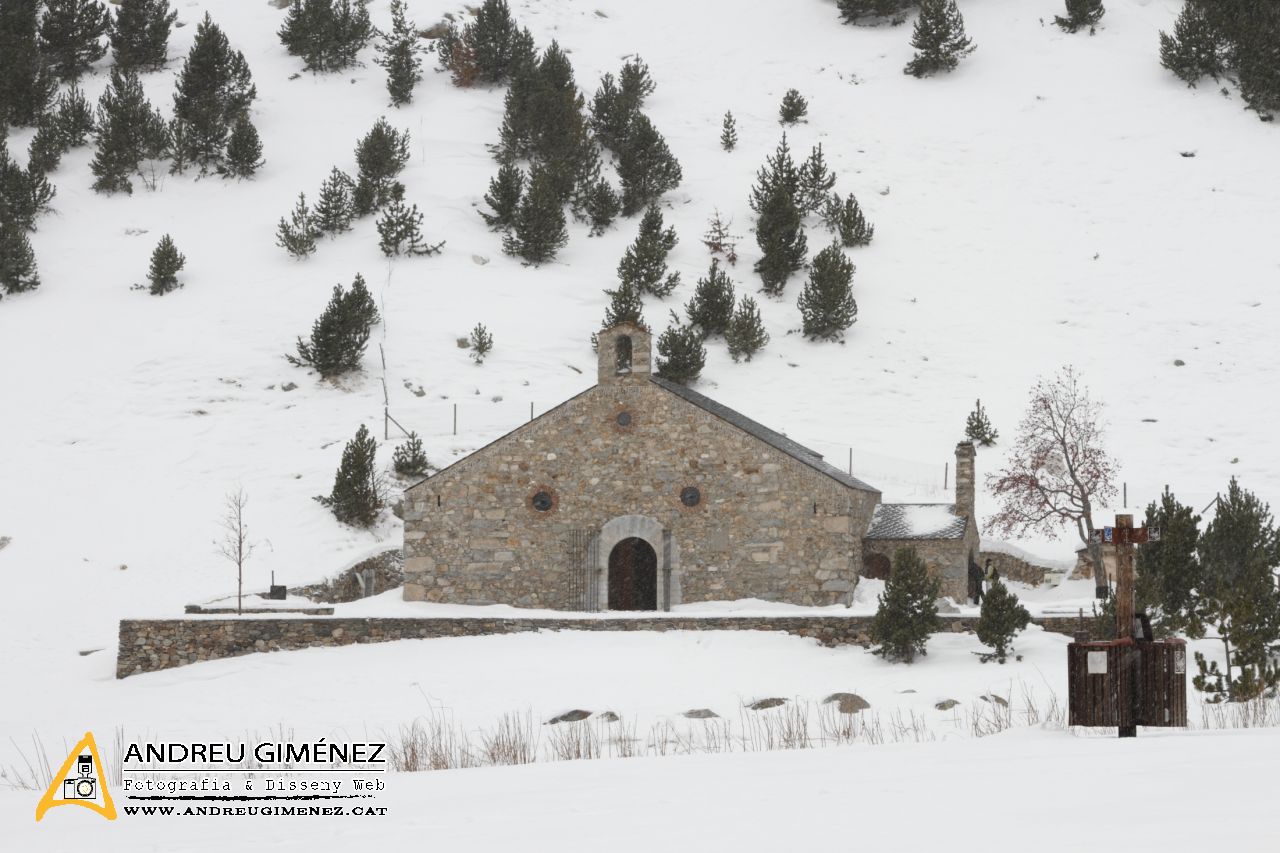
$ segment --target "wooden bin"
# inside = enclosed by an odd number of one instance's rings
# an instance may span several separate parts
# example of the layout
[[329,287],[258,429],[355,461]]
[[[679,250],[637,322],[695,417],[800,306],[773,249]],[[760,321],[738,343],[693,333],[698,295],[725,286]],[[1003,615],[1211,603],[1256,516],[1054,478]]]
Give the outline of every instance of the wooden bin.
[[1137,725],[1155,727],[1185,727],[1187,723],[1186,685],[1186,643],[1180,640],[1143,641],[1125,640],[1078,642],[1068,645],[1069,689],[1069,725],[1115,727]]

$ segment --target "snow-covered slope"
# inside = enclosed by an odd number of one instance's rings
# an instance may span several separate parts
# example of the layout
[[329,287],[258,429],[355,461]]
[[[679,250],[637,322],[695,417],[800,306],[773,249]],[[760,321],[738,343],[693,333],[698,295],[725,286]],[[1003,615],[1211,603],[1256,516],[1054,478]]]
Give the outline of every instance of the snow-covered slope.
[[[648,62],[659,87],[645,107],[682,163],[686,180],[665,202],[682,240],[672,257],[686,284],[667,301],[648,301],[645,317],[658,326],[686,300],[709,258],[698,240],[714,207],[733,217],[744,248],[734,275],[741,289],[757,289],[747,193],[755,171],[779,141],[778,100],[792,86],[810,99],[809,121],[789,133],[799,156],[821,141],[842,192],[855,192],[877,228],[874,245],[854,251],[859,319],[844,345],[809,343],[797,336],[799,275],[779,301],[760,300],[773,342],[753,363],[737,365],[713,342],[700,390],[844,462],[855,447],[855,474],[884,487],[888,498],[929,499],[977,396],[1007,439],[1011,436],[1035,376],[1073,362],[1109,409],[1111,443],[1137,507],[1167,484],[1199,507],[1235,473],[1266,498],[1280,493],[1280,452],[1273,442],[1277,257],[1278,131],[1209,86],[1190,91],[1156,64],[1156,31],[1171,26],[1177,0],[1112,0],[1098,35],[1066,35],[1049,24],[1053,0],[968,0],[962,6],[978,51],[952,75],[922,81],[904,76],[910,27],[842,27],[831,2],[526,1],[512,6],[542,46],[556,38],[570,53],[583,91],[635,52]],[[390,109],[378,66],[327,76],[304,75],[274,35],[284,14],[271,3],[183,3],[169,54],[182,57],[206,8],[249,59],[259,94],[254,113],[268,163],[252,182],[168,177],[159,191],[104,198],[89,190],[88,148],[71,153],[52,177],[59,195],[33,238],[44,286],[0,303],[0,535],[13,539],[0,553],[2,674],[16,663],[71,677],[75,650],[111,646],[120,616],[169,614],[234,588],[234,575],[211,547],[224,493],[243,484],[253,536],[264,541],[250,564],[249,587],[311,581],[400,540],[393,518],[370,534],[341,527],[310,497],[327,491],[344,443],[361,423],[382,435],[383,375],[393,417],[422,434],[433,462],[446,463],[590,385],[594,360],[589,344],[635,219],[591,240],[580,225],[557,262],[531,270],[506,257],[474,211],[496,166],[486,153],[501,118],[502,91],[453,88],[442,74],[428,73],[409,108]],[[381,114],[413,134],[406,195],[426,213],[427,236],[448,241],[442,257],[386,261],[369,219],[299,264],[274,245],[274,226],[302,190],[313,196],[332,165],[353,171],[353,144]],[[322,309],[332,285],[367,277],[385,313],[361,374],[334,387],[288,365],[282,356]],[[133,290],[161,234],[170,233],[186,256],[185,289],[158,299]],[[495,334],[496,350],[479,368],[454,343],[480,321]],[[176,61],[144,81],[152,102],[169,111]],[[738,117],[740,147],[727,155],[717,143],[724,110]],[[424,27],[456,5],[411,1],[411,15]],[[95,98],[106,82],[101,65],[84,87]],[[999,464],[999,448],[980,453],[980,473]],[[375,24],[389,21],[388,1],[373,0]],[[10,150],[23,151],[30,132],[11,135]],[[814,251],[828,239],[816,226],[808,235]]]

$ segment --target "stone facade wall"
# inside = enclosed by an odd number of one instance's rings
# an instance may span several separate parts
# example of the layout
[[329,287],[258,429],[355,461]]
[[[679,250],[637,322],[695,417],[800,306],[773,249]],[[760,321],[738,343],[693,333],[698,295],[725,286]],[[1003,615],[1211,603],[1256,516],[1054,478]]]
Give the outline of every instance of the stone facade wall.
[[1017,581],[1033,586],[1037,586],[1044,582],[1045,574],[1049,570],[1042,566],[1038,566],[1012,555],[998,552],[980,552],[978,556],[979,565],[985,567],[987,558],[991,560],[1001,578]]
[[864,562],[872,554],[882,554],[892,560],[895,550],[904,546],[914,548],[931,573],[942,581],[942,595],[949,596],[958,602],[963,602],[968,595],[968,579],[967,570],[969,553],[976,553],[979,539],[974,522],[969,519],[964,538],[951,540],[939,539],[884,539],[866,540],[863,547]]
[[[116,678],[259,652],[386,642],[398,640],[500,634],[548,630],[605,631],[732,630],[780,631],[817,640],[825,645],[868,644],[871,616],[725,617],[654,617],[630,618],[576,618],[558,619],[528,618],[327,618],[124,620],[120,621]],[[972,629],[976,619],[969,617],[941,616],[941,631],[961,632]],[[1073,618],[1036,620],[1049,630],[1072,635],[1078,622]]]
[[[852,489],[649,381],[639,342],[632,374],[611,377],[601,368],[602,383],[410,489],[405,500],[405,599],[593,611],[607,600],[607,554],[602,530],[619,518],[661,541],[650,542],[659,558],[659,604],[758,597],[810,606],[843,602],[853,588],[861,569],[862,540],[880,493]],[[681,503],[682,488],[699,488],[702,501],[692,508]],[[541,490],[552,495],[550,511],[535,510],[531,497]],[[587,601],[592,586],[583,580],[594,571],[596,601]],[[617,415],[626,412],[630,423],[621,425]]]

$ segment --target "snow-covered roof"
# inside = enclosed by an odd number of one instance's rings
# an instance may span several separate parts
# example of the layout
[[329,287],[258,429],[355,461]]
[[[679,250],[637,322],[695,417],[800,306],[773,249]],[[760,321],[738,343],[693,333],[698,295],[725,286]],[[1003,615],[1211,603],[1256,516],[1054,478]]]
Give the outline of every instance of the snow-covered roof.
[[955,513],[955,504],[881,504],[876,507],[870,527],[866,535],[867,539],[960,539],[964,537],[968,519]]

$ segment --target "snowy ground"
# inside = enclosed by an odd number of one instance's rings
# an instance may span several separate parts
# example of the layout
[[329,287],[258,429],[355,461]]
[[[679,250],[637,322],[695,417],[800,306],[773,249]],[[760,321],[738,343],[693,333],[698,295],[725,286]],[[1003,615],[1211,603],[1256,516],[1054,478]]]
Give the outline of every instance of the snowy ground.
[[[321,310],[333,285],[362,272],[379,298],[385,319],[374,342],[384,351],[392,415],[422,435],[431,459],[445,465],[590,384],[594,360],[588,343],[635,220],[593,240],[573,225],[570,246],[553,265],[529,270],[503,255],[474,212],[495,166],[483,146],[496,138],[503,92],[455,89],[432,72],[406,109],[387,108],[381,68],[291,79],[301,62],[287,56],[274,35],[284,13],[267,2],[174,4],[185,26],[173,33],[170,56],[183,56],[206,7],[245,54],[259,91],[254,116],[268,163],[251,182],[169,177],[160,191],[100,198],[90,191],[89,150],[73,151],[53,175],[57,209],[32,237],[44,283],[40,291],[0,302],[0,745],[40,732],[51,744],[89,727],[226,733],[282,724],[320,731],[399,724],[432,698],[480,719],[527,707],[540,713],[575,706],[668,715],[689,706],[731,706],[757,694],[817,698],[831,690],[857,690],[879,708],[972,698],[1018,677],[1061,694],[1062,637],[1029,632],[1027,661],[1003,668],[978,664],[968,638],[940,637],[924,666],[890,668],[857,649],[831,650],[785,636],[569,636],[470,639],[247,657],[114,682],[115,623],[122,617],[179,614],[182,605],[227,595],[235,580],[212,547],[224,494],[241,484],[249,495],[248,521],[260,540],[247,588],[308,583],[400,542],[390,517],[371,533],[340,527],[311,497],[327,491],[343,445],[362,422],[381,437],[384,376],[378,346],[371,348],[363,372],[335,387],[292,367],[282,357]],[[650,64],[658,89],[645,108],[684,166],[685,183],[666,198],[681,243],[671,258],[686,284],[662,303],[650,299],[644,312],[658,326],[687,299],[709,259],[697,239],[714,207],[734,218],[742,259],[734,272],[740,291],[757,289],[746,194],[781,133],[775,113],[786,89],[796,87],[810,100],[808,122],[789,132],[800,156],[821,141],[839,191],[856,193],[877,229],[875,244],[853,253],[860,316],[845,345],[807,343],[788,331],[799,326],[797,276],[781,301],[760,300],[773,341],[750,365],[712,343],[700,390],[827,454],[896,500],[947,500],[940,488],[965,416],[979,396],[1006,441],[1036,377],[1070,361],[1109,408],[1111,446],[1137,512],[1167,484],[1198,509],[1235,474],[1266,500],[1280,496],[1280,444],[1273,442],[1278,133],[1211,85],[1189,91],[1155,61],[1158,31],[1171,26],[1178,0],[1111,0],[1097,36],[1067,35],[1048,24],[1059,0],[966,0],[961,5],[978,50],[953,76],[919,82],[903,75],[910,29],[841,27],[830,1],[527,0],[511,4],[542,46],[555,37],[571,54],[582,90],[636,51]],[[416,778],[397,788],[401,817],[361,831],[404,836],[409,828],[455,848],[470,837],[497,843],[559,838],[558,848],[589,846],[636,804],[669,809],[671,820],[631,820],[611,845],[647,846],[696,834],[702,848],[847,844],[867,832],[880,849],[1006,847],[1032,836],[1039,847],[1074,849],[1105,838],[1131,850],[1229,841],[1259,850],[1267,814],[1258,756],[1275,751],[1271,735],[1148,738],[1101,753],[1105,746],[1059,734],[804,756],[719,757],[471,772]],[[381,114],[413,134],[407,197],[426,213],[426,234],[449,242],[442,257],[388,262],[379,254],[372,221],[299,264],[274,245],[275,224],[302,190],[312,197],[333,164],[354,171],[353,144]],[[186,254],[185,288],[161,299],[132,291],[163,232]],[[68,849],[78,816],[36,838],[24,794],[0,797],[15,849]],[[1140,821],[1089,803],[1100,778],[1143,788]],[[482,321],[497,348],[480,368],[453,341]],[[294,826],[257,826],[255,838],[282,849],[316,843]],[[889,823],[906,796],[932,805],[941,819],[905,827]],[[1014,824],[971,829],[972,816],[994,807],[984,791],[1007,797]],[[176,67],[146,77],[148,95],[167,114]],[[160,843],[160,824],[115,830],[128,850]],[[718,147],[719,123],[726,108],[737,116],[741,144],[731,155]],[[461,4],[410,0],[411,15],[424,27]],[[1188,769],[1214,757],[1233,767],[1229,787]],[[1018,544],[1044,557],[1070,558],[1064,542]],[[198,833],[211,849],[229,844],[230,823]],[[996,469],[1004,445],[979,453],[979,474]],[[1088,596],[1071,587],[1055,592],[1069,612]],[[105,85],[105,66],[83,83],[95,98]],[[376,24],[389,20],[387,0],[370,3]],[[10,151],[24,151],[30,131],[10,134]]]

